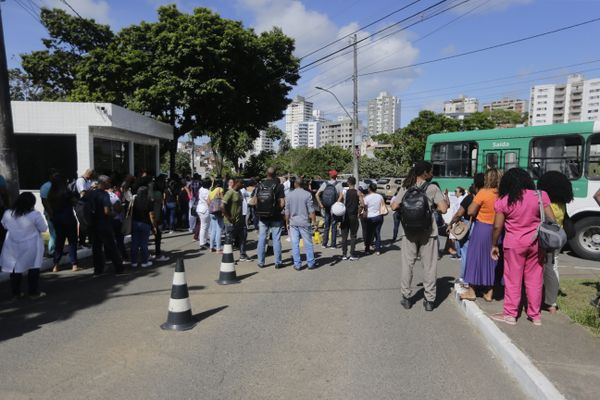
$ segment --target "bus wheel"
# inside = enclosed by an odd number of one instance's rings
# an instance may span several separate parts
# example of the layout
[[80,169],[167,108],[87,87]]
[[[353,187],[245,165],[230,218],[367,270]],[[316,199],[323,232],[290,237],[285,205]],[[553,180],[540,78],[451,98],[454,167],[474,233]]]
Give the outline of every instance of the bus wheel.
[[576,236],[570,240],[569,244],[575,253],[582,258],[600,261],[600,216],[595,216],[593,217],[587,217],[580,220],[575,223]]

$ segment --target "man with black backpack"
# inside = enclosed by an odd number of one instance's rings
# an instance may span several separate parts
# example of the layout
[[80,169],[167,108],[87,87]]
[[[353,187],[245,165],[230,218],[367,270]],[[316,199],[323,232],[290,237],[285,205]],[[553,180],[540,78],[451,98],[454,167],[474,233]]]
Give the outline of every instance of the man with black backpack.
[[258,184],[255,191],[255,212],[259,219],[259,238],[257,248],[258,267],[263,268],[265,264],[265,247],[269,231],[271,232],[275,259],[275,268],[278,269],[282,267],[282,262],[281,235],[284,222],[282,213],[285,207],[285,199],[284,188],[277,177],[273,167],[269,167],[266,173],[267,177]]
[[321,209],[321,213],[324,219],[323,247],[327,249],[331,227],[331,247],[336,248],[337,230],[337,224],[338,220],[331,214],[331,207],[336,202],[343,191],[343,187],[341,182],[337,182],[337,171],[333,170],[329,171],[330,180],[322,184],[316,194],[316,199]]
[[441,214],[445,214],[449,207],[449,203],[438,186],[428,184],[432,177],[432,165],[424,161],[420,161],[415,164],[412,172],[415,177],[414,183],[406,181],[406,185],[401,188],[392,205],[392,210],[399,210],[401,222],[405,232],[401,247],[402,255],[401,290],[402,296],[401,305],[406,309],[410,309],[412,305],[411,297],[412,293],[411,288],[414,265],[419,254],[423,262],[424,270],[423,288],[425,293],[424,306],[426,311],[433,311],[436,295],[436,289],[438,250],[438,228],[433,216],[433,207]]

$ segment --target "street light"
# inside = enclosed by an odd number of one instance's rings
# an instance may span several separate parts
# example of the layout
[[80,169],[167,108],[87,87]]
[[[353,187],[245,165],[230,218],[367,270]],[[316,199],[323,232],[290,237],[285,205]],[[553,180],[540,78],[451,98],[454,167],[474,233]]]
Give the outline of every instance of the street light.
[[352,145],[353,167],[353,174],[358,184],[359,179],[358,172],[358,157],[356,153],[356,141],[357,123],[357,119],[353,118],[343,105],[335,94],[331,91],[327,89],[323,88],[319,86],[316,86],[315,89],[327,92],[333,96],[349,118],[352,122]]

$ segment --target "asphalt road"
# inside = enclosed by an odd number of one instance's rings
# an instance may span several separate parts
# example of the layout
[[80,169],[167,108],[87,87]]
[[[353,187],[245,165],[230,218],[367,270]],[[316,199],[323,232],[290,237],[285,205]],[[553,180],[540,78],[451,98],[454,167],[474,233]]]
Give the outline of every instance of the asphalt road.
[[[188,234],[166,236],[164,245],[172,259],[184,257],[193,312],[200,321],[191,332],[167,332],[158,328],[166,319],[174,264],[165,263],[120,277],[91,278],[91,270],[42,274],[48,296],[36,302],[20,301],[16,303],[6,302],[6,284],[0,306],[0,399],[405,399],[517,399],[525,397],[507,372],[487,348],[484,339],[470,326],[450,296],[450,283],[458,269],[458,263],[444,258],[438,271],[438,309],[426,314],[420,301],[408,312],[399,305],[399,247],[388,244],[384,255],[364,257],[357,262],[339,261],[339,250],[318,249],[320,269],[297,272],[288,264],[283,270],[274,270],[271,256],[265,269],[259,270],[254,263],[238,263],[237,274],[244,278],[240,285],[217,286],[220,257],[199,252]],[[289,244],[284,241],[284,258],[290,259]],[[420,282],[421,272],[416,268],[415,284]],[[257,235],[251,232],[249,237],[253,243]],[[386,224],[384,238],[392,227]]]

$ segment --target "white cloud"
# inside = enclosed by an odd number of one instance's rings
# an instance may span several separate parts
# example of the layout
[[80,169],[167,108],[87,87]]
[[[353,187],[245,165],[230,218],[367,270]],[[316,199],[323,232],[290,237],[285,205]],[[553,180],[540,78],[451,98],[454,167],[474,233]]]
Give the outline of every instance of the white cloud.
[[[105,24],[110,24],[111,22],[109,15],[110,8],[108,2],[104,0],[68,0],[68,2],[83,18],[93,18],[97,22]],[[69,13],[74,14],[72,10],[63,2],[59,0],[44,0],[43,3],[50,8],[58,8],[63,9]]]
[[[275,26],[281,27],[284,33],[296,39],[296,56],[302,56],[334,40],[356,31],[359,27],[357,23],[351,23],[339,28],[328,16],[309,9],[299,0],[238,0],[238,5],[245,11],[249,11],[254,18],[253,25],[258,32],[268,30]],[[336,58],[311,71],[305,71],[295,93],[306,96],[314,96],[310,100],[314,102],[314,107],[325,112],[330,119],[346,115],[332,96],[314,89],[315,86],[327,87],[352,75],[353,59],[351,53]],[[375,42],[370,38],[358,44],[358,61],[359,73],[385,69],[415,63],[420,51],[412,45],[407,32],[403,32]],[[401,96],[401,92],[419,75],[415,68],[369,76],[359,77],[359,106],[360,118],[365,124],[367,103],[368,99],[374,98],[382,91],[386,91],[393,95]],[[331,89],[351,114],[352,104],[353,85],[351,79]],[[308,58],[300,64],[304,65],[332,51],[348,45],[350,39],[344,39],[326,50]],[[368,36],[369,32],[362,31],[357,33],[359,40]]]

